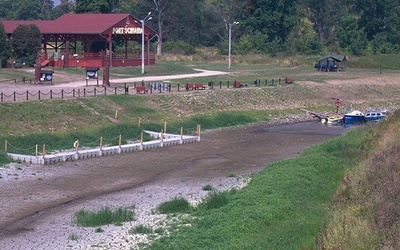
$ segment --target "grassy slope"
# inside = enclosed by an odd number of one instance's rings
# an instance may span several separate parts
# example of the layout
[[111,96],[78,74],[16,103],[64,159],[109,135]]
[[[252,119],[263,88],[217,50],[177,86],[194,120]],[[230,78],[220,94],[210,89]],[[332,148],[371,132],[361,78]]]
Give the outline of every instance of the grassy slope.
[[180,227],[168,237],[157,241],[152,245],[151,249],[311,249],[315,247],[315,240],[322,225],[327,219],[332,196],[347,170],[352,168],[358,159],[361,148],[366,139],[363,128],[359,128],[340,137],[311,148],[307,150],[299,157],[278,162],[267,166],[262,172],[255,174],[250,184],[244,189],[228,196],[228,204],[218,209],[207,210],[200,207],[194,214],[196,219],[183,223],[192,223],[191,227],[186,226]]

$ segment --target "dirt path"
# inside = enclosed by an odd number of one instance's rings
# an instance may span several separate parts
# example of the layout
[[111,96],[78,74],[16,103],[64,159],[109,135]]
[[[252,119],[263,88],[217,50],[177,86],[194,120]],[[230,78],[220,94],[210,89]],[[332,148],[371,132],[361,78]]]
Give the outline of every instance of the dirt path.
[[[89,200],[96,200],[97,209],[103,206],[101,196],[123,190],[133,190],[142,188],[147,185],[149,189],[160,186],[162,190],[170,190],[167,195],[163,195],[159,200],[150,202],[153,210],[159,202],[173,196],[178,196],[189,185],[192,189],[186,192],[190,194],[201,192],[201,187],[209,183],[216,187],[224,187],[224,182],[229,181],[227,176],[233,173],[237,176],[245,175],[257,172],[267,164],[278,160],[294,156],[307,147],[338,135],[344,131],[342,127],[331,128],[324,126],[318,122],[273,127],[265,123],[257,124],[249,126],[211,131],[203,134],[201,142],[132,153],[78,161],[46,166],[20,166],[4,170],[0,180],[1,198],[0,211],[0,248],[15,238],[26,238],[33,234],[40,232],[39,228],[49,226],[48,216],[55,211],[61,214],[65,214],[71,204],[85,206],[85,202]],[[119,201],[110,202],[115,206],[120,206]],[[147,196],[157,197],[156,192]],[[70,219],[62,223],[71,223]],[[150,201],[141,200],[142,204]],[[125,202],[129,196],[125,195]]]

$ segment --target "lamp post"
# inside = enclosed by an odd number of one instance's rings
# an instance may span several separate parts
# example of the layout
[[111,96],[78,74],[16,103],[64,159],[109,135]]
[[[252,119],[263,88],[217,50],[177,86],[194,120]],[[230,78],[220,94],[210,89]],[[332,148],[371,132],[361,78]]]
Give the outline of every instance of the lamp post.
[[145,43],[144,38],[145,34],[144,33],[145,21],[153,19],[152,18],[151,16],[150,18],[151,12],[149,12],[146,17],[141,20],[140,20],[142,27],[142,74],[144,74],[144,49],[145,51],[144,45],[144,41]]
[[231,65],[231,34],[232,26],[239,24],[239,22],[235,22],[231,23],[228,22],[228,29],[229,37],[228,54],[228,69],[230,69]]

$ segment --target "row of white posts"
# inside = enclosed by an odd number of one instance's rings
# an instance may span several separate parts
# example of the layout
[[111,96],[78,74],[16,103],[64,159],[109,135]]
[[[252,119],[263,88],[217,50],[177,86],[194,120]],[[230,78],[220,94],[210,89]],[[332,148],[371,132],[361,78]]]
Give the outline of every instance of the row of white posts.
[[[169,141],[169,145],[182,144],[184,140],[183,130],[182,126],[180,130],[180,135],[169,134],[165,133],[166,129],[166,123],[164,123],[164,129],[159,132],[160,133],[150,131],[146,131],[151,137],[158,139],[156,144],[160,147],[164,147],[164,140],[171,139],[175,142]],[[46,143],[42,146],[41,156],[39,150],[39,146],[37,143],[35,146],[35,158],[42,157],[43,160],[46,156]],[[78,138],[74,143],[73,147],[75,152],[73,157],[77,160],[80,156],[79,152],[80,148],[80,143]],[[143,143],[144,145],[143,138],[144,132],[141,133],[140,143],[129,145],[127,146],[142,150],[143,150]],[[108,147],[108,151],[113,148],[114,152],[118,151],[118,153],[122,153],[122,135],[119,135],[119,139],[118,148],[114,147]],[[103,154],[103,137],[100,137],[99,149],[95,155],[102,156]],[[201,129],[200,125],[197,125],[196,132],[195,141],[200,141],[200,133]],[[14,158],[21,159],[25,159],[33,156],[28,156],[24,157],[23,155],[12,154],[10,153],[9,155]],[[5,140],[5,153],[8,153],[8,144],[9,144],[7,140]],[[185,140],[193,141],[193,136],[187,136]],[[172,139],[177,139],[178,135],[180,141]],[[71,153],[68,154],[72,157]]]

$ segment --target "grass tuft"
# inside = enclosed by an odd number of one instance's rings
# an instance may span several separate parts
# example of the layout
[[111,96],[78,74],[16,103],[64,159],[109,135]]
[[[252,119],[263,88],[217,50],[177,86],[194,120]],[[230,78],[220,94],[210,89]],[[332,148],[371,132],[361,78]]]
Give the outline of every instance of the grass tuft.
[[81,210],[76,213],[75,212],[76,224],[79,226],[89,227],[93,227],[111,224],[117,224],[129,221],[134,221],[135,217],[134,211],[124,208],[111,209],[107,207],[105,207],[100,209],[100,210],[96,212]]
[[137,227],[132,228],[128,231],[130,235],[131,234],[149,234],[153,233],[153,229],[151,227],[140,224],[141,225],[135,226]]
[[225,191],[221,192],[217,191],[215,191],[211,193],[205,198],[200,206],[200,207],[204,207],[206,209],[214,209],[219,208],[228,204],[229,198],[228,200],[229,191]]
[[159,205],[156,209],[159,213],[163,214],[174,213],[185,213],[190,211],[191,207],[189,202],[186,199],[177,197],[173,199],[173,200],[165,202]]
[[208,184],[202,187],[203,192],[204,191],[212,191],[214,188],[210,185]]

